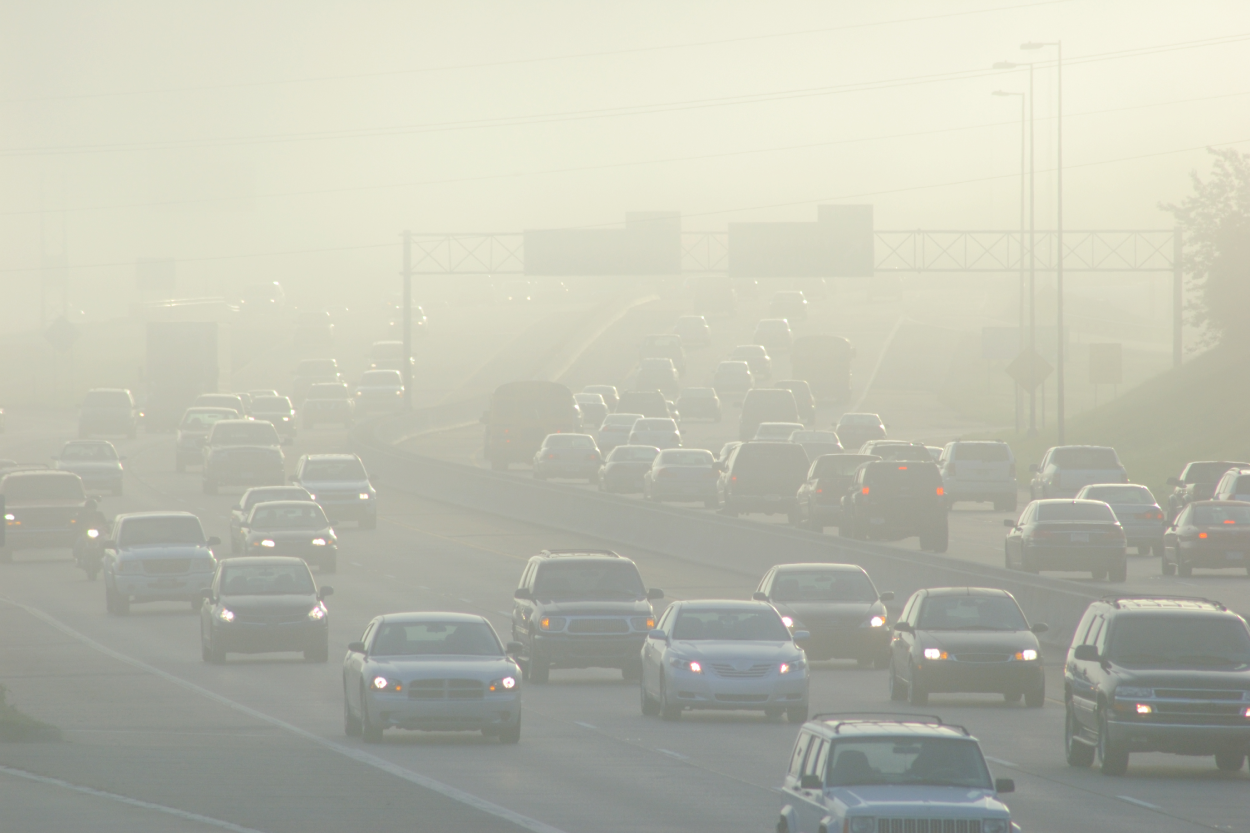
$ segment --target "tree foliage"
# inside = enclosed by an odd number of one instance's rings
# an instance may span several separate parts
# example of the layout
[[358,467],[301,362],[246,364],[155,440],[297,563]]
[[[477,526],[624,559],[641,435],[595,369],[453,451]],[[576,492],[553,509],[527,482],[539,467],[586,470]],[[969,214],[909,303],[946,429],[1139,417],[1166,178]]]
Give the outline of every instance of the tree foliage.
[[1190,323],[1203,330],[1205,344],[1222,343],[1250,344],[1250,156],[1231,149],[1208,149],[1214,160],[1211,175],[1204,181],[1196,172],[1190,173],[1194,192],[1179,203],[1161,205],[1172,214],[1183,231],[1185,242],[1185,269],[1189,276]]

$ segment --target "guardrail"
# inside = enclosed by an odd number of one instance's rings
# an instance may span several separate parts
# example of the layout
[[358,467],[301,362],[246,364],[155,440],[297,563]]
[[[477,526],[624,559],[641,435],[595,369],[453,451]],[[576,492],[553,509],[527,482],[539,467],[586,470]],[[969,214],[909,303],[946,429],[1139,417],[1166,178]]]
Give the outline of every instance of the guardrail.
[[[790,527],[767,526],[724,516],[699,513],[553,484],[519,479],[508,475],[395,449],[389,438],[409,436],[436,425],[438,414],[413,412],[358,425],[353,434],[354,445],[375,478],[403,491],[440,502],[659,553],[674,558],[758,578],[773,564],[791,562],[842,562],[863,565],[879,588],[896,592],[895,610],[916,589],[939,586],[982,586],[1002,588],[1014,595],[1031,621],[1050,624],[1045,642],[1065,649],[1088,603],[1100,596],[1065,581],[973,564],[948,556],[904,551],[891,547],[842,539]],[[442,415],[461,413],[453,406],[447,406]],[[468,413],[470,403],[457,403]]]

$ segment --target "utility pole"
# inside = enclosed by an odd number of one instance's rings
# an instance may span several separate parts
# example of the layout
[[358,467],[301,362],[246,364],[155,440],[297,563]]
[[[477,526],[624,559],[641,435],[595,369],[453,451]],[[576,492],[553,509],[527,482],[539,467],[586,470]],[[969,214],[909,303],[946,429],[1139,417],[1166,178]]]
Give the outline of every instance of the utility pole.
[[[1019,217],[1020,227],[1019,242],[1020,248],[1018,298],[1019,302],[1017,351],[1022,343],[1024,332],[1025,300],[1025,257],[1024,253],[1026,204],[1026,157],[1027,145],[1026,122],[1026,94],[1019,92],[996,90],[991,95],[998,96],[1019,96],[1021,101],[1021,116],[1020,210]],[[1018,383],[1013,386],[1015,394],[1015,430],[1017,434],[1022,433],[1022,388]]]
[[405,231],[402,236],[403,242],[403,266],[402,317],[403,349],[402,370],[405,393],[405,407],[411,410],[412,400],[412,351],[411,310],[412,306],[411,285],[412,274],[411,265],[411,231]]

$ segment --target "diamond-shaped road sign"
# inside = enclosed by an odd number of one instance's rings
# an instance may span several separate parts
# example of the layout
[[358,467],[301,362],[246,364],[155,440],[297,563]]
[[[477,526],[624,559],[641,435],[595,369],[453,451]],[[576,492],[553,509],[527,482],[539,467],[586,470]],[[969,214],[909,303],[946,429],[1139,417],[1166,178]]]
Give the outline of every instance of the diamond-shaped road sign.
[[48,326],[44,333],[45,337],[55,349],[63,352],[68,350],[79,337],[78,328],[62,316]]
[[1031,349],[1026,348],[1006,368],[1007,373],[1025,390],[1033,390],[1052,374],[1054,369],[1047,361]]

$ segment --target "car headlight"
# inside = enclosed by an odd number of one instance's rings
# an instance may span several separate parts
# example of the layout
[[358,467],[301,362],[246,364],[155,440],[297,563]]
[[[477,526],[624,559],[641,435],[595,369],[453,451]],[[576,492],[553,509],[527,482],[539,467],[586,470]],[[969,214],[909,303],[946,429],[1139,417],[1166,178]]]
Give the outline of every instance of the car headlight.
[[643,631],[649,631],[653,629],[655,625],[655,620],[651,617],[633,617],[631,620],[631,626],[634,630]]
[[854,817],[847,820],[850,833],[876,833],[877,826],[874,817]]
[[982,833],[1009,833],[1010,825],[1008,819],[984,819],[982,822]]
[[367,492],[359,493],[359,500],[370,500],[371,494]]
[[[99,537],[99,530],[95,529],[89,529],[86,534],[88,538],[94,539]],[[11,515],[6,517],[12,518]]]
[[492,681],[487,688],[491,692],[502,692],[509,693],[515,691],[518,684],[516,678],[512,676],[506,676],[501,679]]
[[677,658],[672,658],[669,662],[673,667],[689,671],[693,673],[702,673],[702,667],[700,662],[696,660],[688,660]]
[[321,621],[325,619],[328,614],[327,610],[322,603],[319,603],[311,609],[308,614],[308,619],[316,621]]
[[787,663],[781,663],[779,667],[779,673],[783,675],[793,672],[800,672],[804,670],[806,665],[805,661],[801,660],[797,660]]
[[1145,687],[1134,687],[1123,686],[1115,688],[1115,697],[1132,698],[1150,698],[1154,696],[1153,689]]
[[784,625],[788,628],[794,628],[794,621],[792,617],[788,616],[782,616],[782,620]]
[[260,545],[264,547],[272,548],[276,546],[275,541],[271,539],[264,539],[260,541]]
[[232,622],[235,618],[234,612],[227,608],[223,608],[216,613],[218,619],[224,622]]
[[14,522],[16,519],[14,513],[6,513],[5,518],[6,522]]
[[1015,653],[1014,658],[1021,661],[1034,661],[1038,659],[1038,652],[1034,649],[1025,649]]
[[325,538],[315,538],[310,542],[314,546],[326,546],[327,542]]
[[402,684],[397,681],[390,681],[385,677],[380,675],[374,677],[370,683],[370,689],[374,691],[385,691],[389,690],[397,692],[402,691]]
[[941,660],[949,658],[947,652],[937,648],[926,648],[923,652],[924,659],[935,660]]
[[544,631],[561,631],[565,626],[567,620],[563,617],[542,617],[539,622],[540,629]]
[[886,622],[885,618],[881,616],[873,616],[869,621],[870,627],[875,628],[879,628],[884,626]]

